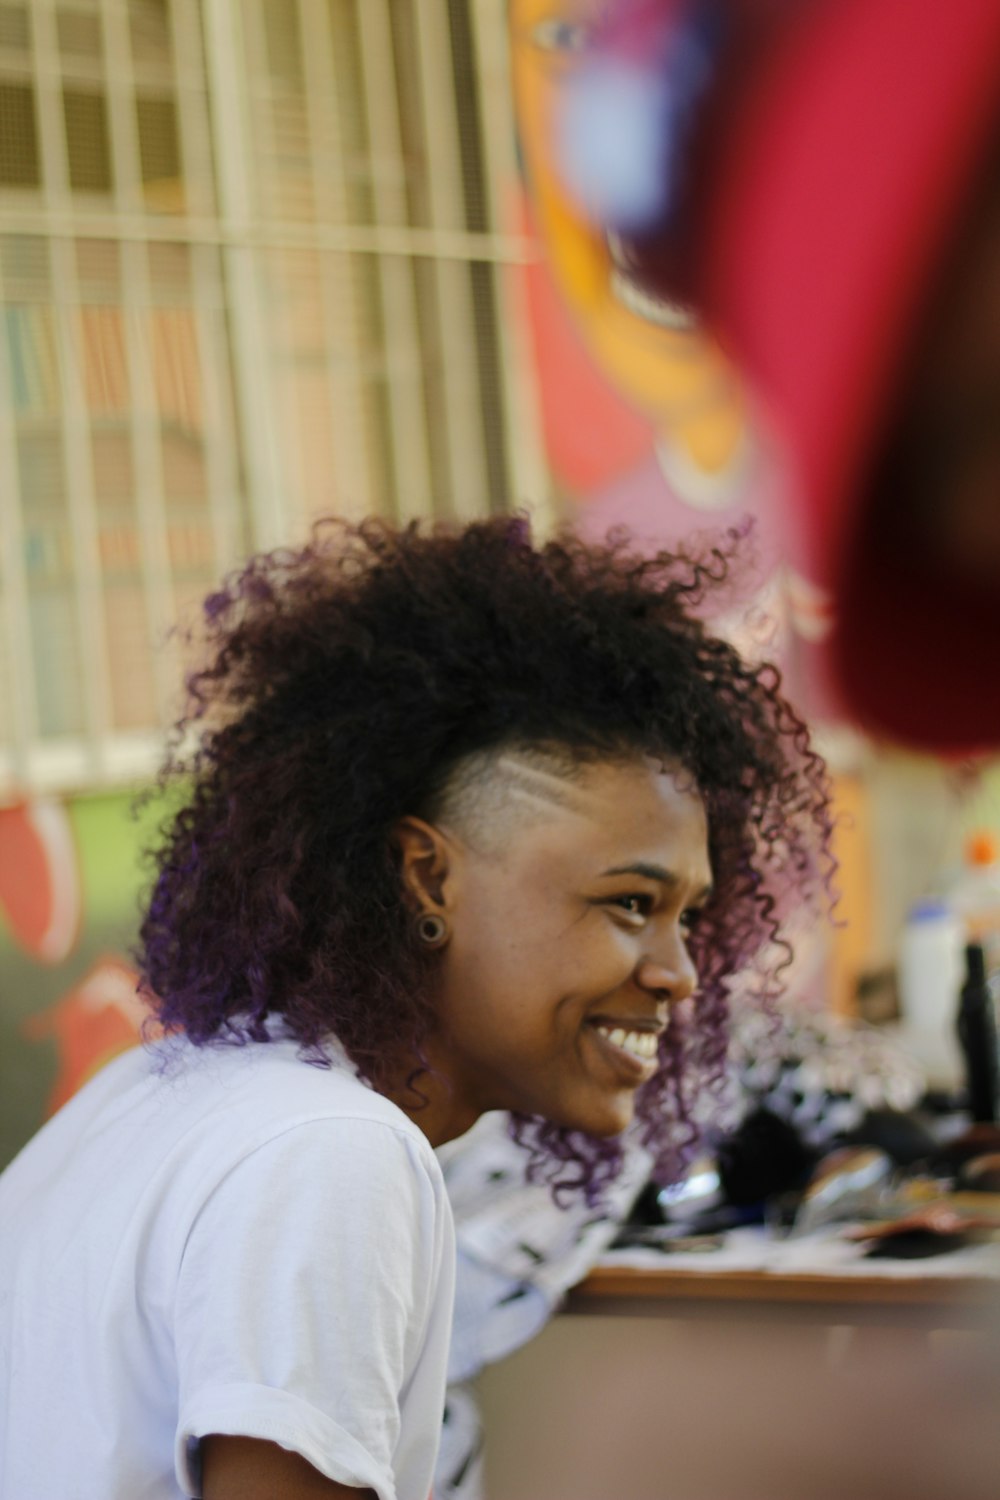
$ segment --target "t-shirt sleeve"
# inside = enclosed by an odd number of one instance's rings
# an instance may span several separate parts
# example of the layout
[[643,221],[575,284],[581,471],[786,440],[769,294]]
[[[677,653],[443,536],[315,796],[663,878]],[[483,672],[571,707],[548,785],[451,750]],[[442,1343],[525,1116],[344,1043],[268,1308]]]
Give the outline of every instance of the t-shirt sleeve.
[[371,1120],[338,1118],[297,1124],[248,1153],[210,1194],[191,1225],[179,1272],[175,1312],[179,1413],[175,1460],[178,1481],[187,1496],[199,1495],[198,1442],[210,1432],[271,1440],[299,1454],[327,1477],[357,1488],[371,1487],[382,1500],[397,1500],[392,1461],[400,1430],[400,1398],[418,1362],[441,1264],[440,1199],[418,1144],[390,1125]]

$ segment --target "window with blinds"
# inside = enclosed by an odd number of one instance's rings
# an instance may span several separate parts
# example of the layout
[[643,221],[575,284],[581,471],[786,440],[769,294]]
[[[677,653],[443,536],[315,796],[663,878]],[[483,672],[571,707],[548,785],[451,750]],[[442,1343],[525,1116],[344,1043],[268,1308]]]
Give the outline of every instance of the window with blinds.
[[189,618],[215,579],[253,549],[299,541],[318,514],[465,517],[545,500],[547,483],[529,399],[530,379],[508,267],[530,252],[505,226],[502,205],[516,169],[507,75],[504,0],[33,0],[0,8],[0,795],[146,776],[157,760],[161,728],[176,709],[182,650],[170,627]]

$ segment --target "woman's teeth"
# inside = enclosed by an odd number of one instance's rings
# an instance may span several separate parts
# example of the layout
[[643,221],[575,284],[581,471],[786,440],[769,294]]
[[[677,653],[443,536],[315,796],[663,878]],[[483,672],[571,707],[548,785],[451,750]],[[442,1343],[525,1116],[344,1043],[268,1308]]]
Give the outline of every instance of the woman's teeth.
[[651,1060],[657,1056],[658,1038],[656,1033],[628,1031],[622,1028],[613,1028],[600,1024],[597,1029],[614,1045],[642,1060]]

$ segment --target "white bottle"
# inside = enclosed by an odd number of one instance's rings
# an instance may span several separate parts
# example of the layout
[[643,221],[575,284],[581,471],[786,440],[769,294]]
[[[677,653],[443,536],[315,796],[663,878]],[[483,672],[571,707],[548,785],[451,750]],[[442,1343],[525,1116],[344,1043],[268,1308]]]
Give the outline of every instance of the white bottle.
[[965,935],[963,921],[949,905],[941,901],[929,900],[918,902],[910,911],[901,938],[898,972],[902,1026],[901,1039],[923,1067],[931,1087],[958,1088],[964,1075],[962,1057],[955,1032],[955,1019],[964,972],[963,962]]

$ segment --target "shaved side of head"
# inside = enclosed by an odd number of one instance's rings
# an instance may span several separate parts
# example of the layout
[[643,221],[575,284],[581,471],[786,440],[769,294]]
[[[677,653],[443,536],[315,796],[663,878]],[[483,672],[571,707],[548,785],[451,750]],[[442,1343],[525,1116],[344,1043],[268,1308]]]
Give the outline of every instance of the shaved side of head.
[[580,783],[586,775],[587,762],[563,747],[523,747],[510,746],[475,753],[458,764],[430,814],[434,819],[453,826],[466,841],[482,850],[502,851],[509,837],[525,824],[560,811],[586,814],[588,802]]

